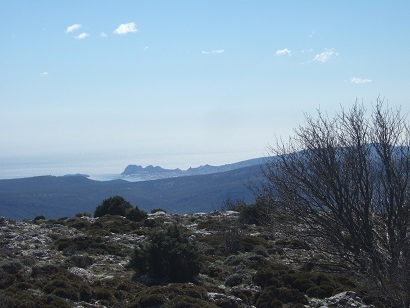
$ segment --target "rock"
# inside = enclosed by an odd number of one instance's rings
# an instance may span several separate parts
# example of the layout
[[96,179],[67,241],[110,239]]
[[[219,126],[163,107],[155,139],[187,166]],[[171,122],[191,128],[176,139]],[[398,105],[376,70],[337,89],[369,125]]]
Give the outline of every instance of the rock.
[[241,306],[240,307],[244,306],[243,305],[243,303],[242,299],[239,298],[234,296],[229,296],[224,294],[212,292],[208,292],[208,295],[209,301],[213,302],[224,301],[232,301]]
[[363,308],[374,308],[374,305],[365,305],[362,301],[360,297],[354,292],[350,291],[346,291],[335,295],[329,298],[323,299],[314,299],[310,300],[309,306],[316,308],[325,308],[329,307],[336,308],[344,308],[348,307]]
[[208,214],[204,212],[197,212],[199,213],[194,213],[191,215],[196,216],[207,216]]
[[159,217],[170,216],[170,215],[163,211],[157,211],[153,213],[149,213],[148,216],[149,217]]
[[68,271],[82,278],[87,281],[91,281],[92,279],[92,274],[87,270],[83,268],[76,267],[72,267],[68,269]]
[[237,217],[239,216],[239,212],[235,211],[226,211],[222,213],[224,216]]

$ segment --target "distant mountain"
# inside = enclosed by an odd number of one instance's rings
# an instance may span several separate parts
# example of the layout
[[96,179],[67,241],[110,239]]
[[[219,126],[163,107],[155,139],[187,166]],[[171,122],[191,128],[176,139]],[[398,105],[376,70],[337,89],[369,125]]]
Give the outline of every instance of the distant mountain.
[[[145,211],[149,211],[153,208],[161,208],[170,213],[183,213],[208,212],[219,209],[227,198],[240,198],[248,202],[254,202],[254,196],[247,186],[248,182],[257,182],[261,172],[261,168],[258,164],[246,167],[239,168],[230,171],[201,175],[184,176],[150,181],[130,182],[121,180],[105,181],[94,181],[82,176],[67,176],[59,177],[47,176],[7,180],[0,180],[0,215],[10,219],[31,219],[41,214],[49,218],[55,218],[74,215],[79,212],[85,211],[93,213],[97,205],[110,196],[119,195]],[[203,165],[204,170],[209,168]]]
[[141,180],[152,180],[169,178],[185,176],[202,175],[230,171],[246,167],[258,165],[265,163],[266,158],[256,158],[251,160],[242,161],[237,163],[227,164],[221,166],[217,166],[205,165],[194,168],[190,168],[186,170],[176,169],[165,169],[159,166],[155,166],[150,165],[145,168],[139,165],[128,165],[125,169],[121,174],[125,179],[130,178],[135,178]]
[[168,169],[164,169],[158,166],[153,167],[155,166],[150,165],[144,168],[144,167],[137,165],[128,165],[125,169],[121,174],[124,175],[130,175],[144,173],[159,173],[178,172],[183,172],[179,169],[176,169],[172,170]]

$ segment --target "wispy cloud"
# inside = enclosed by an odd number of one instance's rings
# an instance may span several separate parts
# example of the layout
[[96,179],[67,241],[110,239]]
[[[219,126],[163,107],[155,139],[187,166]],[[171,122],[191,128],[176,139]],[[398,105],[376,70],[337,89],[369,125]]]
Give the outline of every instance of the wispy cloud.
[[351,83],[357,84],[361,84],[370,83],[373,81],[370,79],[368,79],[356,77],[351,77],[350,79]]
[[224,49],[216,49],[218,50],[203,51],[200,52],[203,54],[223,54],[225,52]]
[[67,26],[66,33],[70,33],[75,31],[81,28],[81,25],[79,24],[74,24],[72,25],[68,27]]
[[75,35],[75,39],[79,39],[81,40],[86,38],[90,35],[89,34],[84,32],[80,34],[76,36]]
[[291,50],[290,50],[286,48],[279,50],[276,51],[276,55],[279,56],[287,55],[290,56],[291,54]]
[[119,24],[121,25],[116,29],[112,32],[119,35],[124,35],[124,34],[136,32],[138,31],[137,26],[134,22],[129,22],[131,23],[123,24]]
[[316,61],[324,63],[328,61],[331,57],[336,56],[339,54],[332,49],[327,49],[326,47],[325,51],[319,54],[316,54],[315,59],[314,57],[313,61]]
[[50,74],[46,71],[45,71],[41,73],[41,75],[46,76],[47,76]]
[[101,37],[105,38],[108,37],[107,33],[103,32],[101,32],[100,34],[100,38]]

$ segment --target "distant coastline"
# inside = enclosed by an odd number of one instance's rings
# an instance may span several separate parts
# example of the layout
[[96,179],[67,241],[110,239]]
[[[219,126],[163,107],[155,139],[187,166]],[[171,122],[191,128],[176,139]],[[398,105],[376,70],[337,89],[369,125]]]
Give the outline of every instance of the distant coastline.
[[[134,166],[129,163],[136,159],[85,159],[81,162],[77,157],[70,160],[66,158],[59,160],[55,158],[42,161],[38,158],[25,160],[21,159],[17,159],[13,161],[0,161],[0,180],[13,179],[18,179],[49,175],[54,176],[80,175],[85,176],[91,180],[99,181],[124,180],[130,182],[136,182],[156,179],[169,178],[179,176],[206,174],[236,169],[235,164],[241,164],[245,162],[244,166],[253,165],[264,159],[259,158],[218,165],[198,165],[198,167],[184,169],[167,169],[164,167],[159,167],[155,170],[161,171],[155,176],[148,172],[151,168],[147,168],[151,163],[143,164],[147,167],[141,167],[142,173],[124,173],[127,166]],[[171,173],[163,175],[171,170],[174,171],[179,171],[178,174]],[[141,159],[142,163],[148,159]]]

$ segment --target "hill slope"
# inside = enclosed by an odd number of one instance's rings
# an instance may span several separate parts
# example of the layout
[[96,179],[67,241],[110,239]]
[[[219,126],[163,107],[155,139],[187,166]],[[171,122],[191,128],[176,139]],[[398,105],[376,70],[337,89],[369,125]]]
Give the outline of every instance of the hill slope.
[[[238,212],[216,212],[208,214],[176,215],[157,213],[140,222],[134,222],[120,216],[104,216],[94,220],[87,217],[51,220],[21,221],[0,220],[0,258],[0,307],[209,307],[235,307],[239,308],[262,307],[352,307],[370,308],[375,306],[364,305],[361,298],[371,299],[368,292],[351,277],[321,272],[322,252],[313,250],[313,245],[300,239],[291,237],[281,221],[269,226],[238,225]],[[190,239],[198,244],[202,267],[199,276],[190,283],[168,283],[153,285],[156,281],[137,274],[128,266],[136,244],[150,242],[150,234],[166,229],[169,225],[178,226]],[[305,271],[307,258],[316,262],[314,270]],[[232,238],[236,244],[232,247]],[[323,299],[312,298],[318,296]]]
[[86,211],[92,213],[97,205],[107,198],[114,195],[121,195],[134,205],[138,205],[142,209],[148,211],[153,208],[162,208],[171,213],[183,213],[208,212],[219,208],[224,200],[228,198],[242,198],[249,202],[254,202],[254,197],[246,186],[249,181],[255,181],[261,172],[261,166],[256,165],[230,171],[205,175],[181,177],[141,182],[130,182],[119,180],[103,182],[95,181],[80,176],[66,177],[58,177],[48,176],[8,180],[0,180],[0,216],[4,216],[10,219],[30,219],[42,214],[48,218],[55,218],[74,215],[76,213]]

